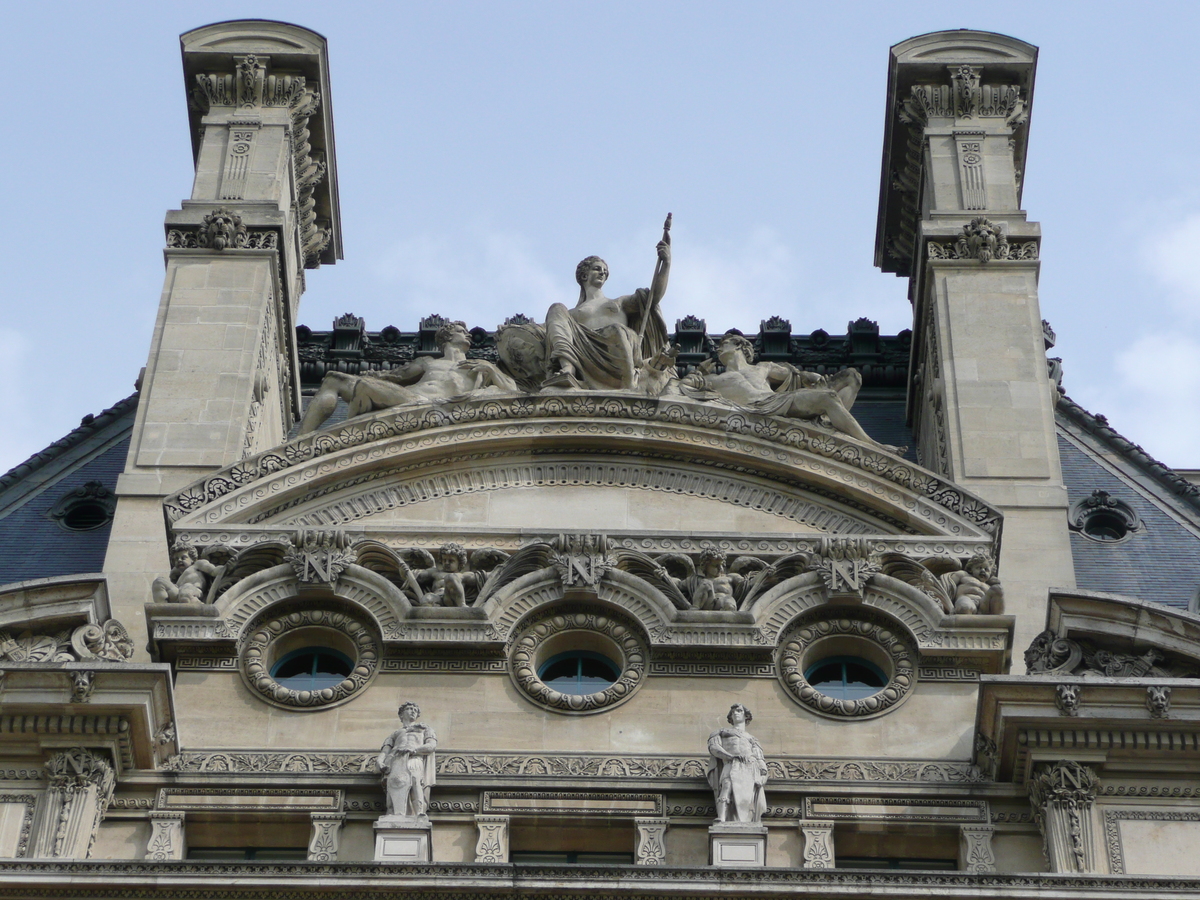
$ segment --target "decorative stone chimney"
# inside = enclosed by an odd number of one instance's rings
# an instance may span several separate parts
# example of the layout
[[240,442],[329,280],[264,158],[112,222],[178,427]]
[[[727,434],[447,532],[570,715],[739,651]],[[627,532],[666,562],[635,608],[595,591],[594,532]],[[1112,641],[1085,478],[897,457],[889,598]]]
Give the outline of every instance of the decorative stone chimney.
[[141,621],[141,604],[149,598],[150,571],[164,570],[168,553],[160,499],[197,478],[283,441],[300,410],[295,318],[304,285],[304,271],[342,257],[326,41],[313,31],[284,23],[246,20],[214,24],[184,34],[181,40],[195,167],[193,195],[166,216],[166,273],[126,468],[118,484],[118,506],[106,564],[115,610],[128,603],[137,608],[117,613],[130,624]]
[[1053,402],[1048,379],[1038,294],[1040,228],[1019,207],[1038,49],[1016,38],[962,29],[916,37],[892,47],[875,265],[907,278],[914,317],[908,411],[922,464],[988,499],[1005,513],[1004,543],[1000,564],[1006,590],[1007,612],[1018,615],[1015,647],[1024,647],[1044,626],[1048,587],[1074,585],[1071,551],[1063,523],[1068,503],[1059,465]]

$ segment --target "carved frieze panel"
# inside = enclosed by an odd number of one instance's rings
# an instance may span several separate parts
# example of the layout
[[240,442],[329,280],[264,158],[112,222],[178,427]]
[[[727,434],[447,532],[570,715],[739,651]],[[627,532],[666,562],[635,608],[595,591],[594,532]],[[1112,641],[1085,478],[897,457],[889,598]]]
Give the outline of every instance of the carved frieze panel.
[[[34,817],[37,801],[37,797],[34,793],[0,792],[0,805],[12,805],[21,807],[20,822],[17,832],[16,839],[11,848],[0,848],[0,854],[18,859],[28,855],[31,843]],[[5,854],[6,849],[11,852]],[[0,775],[4,774],[1,770]]]
[[[616,779],[684,781],[706,789],[707,759],[696,756],[566,753],[553,755],[483,751],[457,751],[437,754],[438,783],[496,777],[559,778],[610,780]],[[978,767],[966,763],[931,760],[829,760],[792,757],[767,757],[768,773],[771,783],[811,784],[816,783],[942,785],[971,785],[991,781]],[[285,778],[298,774],[357,775],[377,781],[376,751],[280,752],[246,750],[242,751],[185,751],[171,758],[162,768],[166,771],[185,773],[278,775]]]

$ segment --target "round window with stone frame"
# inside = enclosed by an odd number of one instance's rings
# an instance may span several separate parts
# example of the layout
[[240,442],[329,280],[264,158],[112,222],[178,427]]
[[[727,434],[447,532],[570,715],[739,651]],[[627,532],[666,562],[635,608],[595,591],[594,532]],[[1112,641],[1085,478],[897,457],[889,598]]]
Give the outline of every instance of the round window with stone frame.
[[1135,510],[1127,503],[1111,495],[1107,491],[1096,489],[1091,495],[1074,501],[1068,511],[1069,528],[1088,539],[1100,543],[1115,543],[1123,541],[1142,530],[1143,524]]
[[[787,693],[801,705],[817,714],[835,719],[868,718],[889,713],[910,696],[917,680],[916,665],[918,653],[914,642],[900,623],[864,610],[853,611],[821,609],[800,617],[782,633],[776,652],[776,672]],[[877,689],[863,697],[864,690],[854,691],[859,696],[832,696],[808,681],[806,673],[825,672],[832,664],[847,660],[860,661],[881,675],[882,685],[872,684]]]
[[[623,613],[591,605],[569,605],[537,611],[518,624],[510,641],[507,655],[510,676],[517,687],[530,701],[547,710],[568,715],[585,715],[603,712],[626,702],[644,681],[647,673],[648,642],[637,622]],[[548,671],[546,665],[571,656],[602,658],[615,669],[615,680],[594,685],[591,692],[563,692],[546,683],[539,673]]]
[[[378,672],[381,640],[373,625],[364,617],[345,611],[320,608],[295,609],[283,611],[276,607],[263,611],[245,631],[239,654],[239,668],[246,685],[263,700],[279,707],[302,710],[327,708],[350,701],[369,684]],[[282,661],[302,655],[304,651],[335,654],[350,661],[349,672],[337,683],[314,685],[312,689],[295,689],[279,682],[272,675]]]

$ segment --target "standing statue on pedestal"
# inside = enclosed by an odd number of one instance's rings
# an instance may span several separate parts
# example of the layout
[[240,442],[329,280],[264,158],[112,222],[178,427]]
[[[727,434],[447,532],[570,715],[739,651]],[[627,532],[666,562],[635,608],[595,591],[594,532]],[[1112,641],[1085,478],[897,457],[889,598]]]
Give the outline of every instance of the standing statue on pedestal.
[[431,726],[415,723],[420,715],[420,707],[412,701],[401,704],[398,713],[402,726],[392,733],[384,743],[377,758],[378,769],[383,773],[387,799],[387,817],[424,818],[428,809],[430,789],[436,780],[436,736]]
[[527,385],[570,389],[619,390],[642,389],[652,384],[660,390],[658,374],[663,368],[663,353],[669,354],[666,324],[658,307],[668,284],[671,259],[668,215],[662,240],[657,244],[657,261],[651,287],[614,299],[606,298],[602,289],[609,276],[607,263],[596,255],[587,257],[577,265],[576,280],[580,286],[579,298],[574,308],[558,302],[549,308],[544,325],[528,324],[510,325],[500,330],[497,341],[499,355],[511,373]]
[[750,710],[741,703],[731,705],[727,718],[729,727],[712,732],[708,740],[710,759],[707,777],[715,796],[716,810],[716,822],[760,823],[766,808],[763,787],[767,779],[766,761],[759,742],[746,731],[746,724],[753,719]]
[[452,321],[440,326],[434,339],[442,353],[441,357],[420,357],[394,370],[355,375],[339,372],[328,372],[306,411],[298,433],[306,434],[319,428],[332,414],[340,397],[348,403],[350,418],[376,410],[410,404],[455,400],[487,390],[505,392],[518,390],[516,383],[491,362],[480,359],[466,359],[472,338],[462,321]]

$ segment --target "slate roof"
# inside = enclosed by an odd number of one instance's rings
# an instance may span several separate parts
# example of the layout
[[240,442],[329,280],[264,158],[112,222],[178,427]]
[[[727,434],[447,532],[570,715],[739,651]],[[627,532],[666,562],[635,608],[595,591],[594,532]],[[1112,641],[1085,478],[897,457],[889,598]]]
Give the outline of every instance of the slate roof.
[[97,572],[103,568],[111,522],[89,531],[69,531],[48,515],[50,510],[65,496],[91,482],[98,482],[109,491],[115,490],[117,478],[124,469],[137,403],[136,393],[97,415],[87,415],[76,429],[0,477],[0,584],[44,577]]
[[1071,542],[1077,586],[1083,589],[1126,595],[1182,609],[1194,609],[1200,585],[1200,487],[1170,469],[1113,429],[1104,417],[1091,414],[1065,396],[1058,402],[1059,444],[1063,477],[1071,504],[1088,496],[1101,489],[1134,509],[1144,526],[1120,542],[1099,542],[1072,531]]

